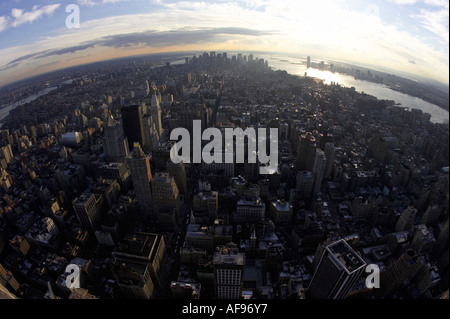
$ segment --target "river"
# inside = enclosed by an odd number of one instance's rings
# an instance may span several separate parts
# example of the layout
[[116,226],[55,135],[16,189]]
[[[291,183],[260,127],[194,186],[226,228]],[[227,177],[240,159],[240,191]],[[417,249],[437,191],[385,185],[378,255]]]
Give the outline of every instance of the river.
[[[10,110],[14,109],[18,106],[25,104],[34,100],[41,96],[45,95],[58,88],[59,87],[49,87],[42,90],[35,94],[31,95],[12,104],[0,107],[0,122],[7,116],[8,116]],[[0,127],[1,127],[1,123],[0,123]]]
[[414,108],[419,109],[431,115],[430,121],[434,123],[449,123],[449,112],[443,109],[438,106],[423,100],[419,98],[395,91],[384,85],[356,79],[353,76],[310,68],[306,67],[306,59],[288,57],[281,55],[257,55],[257,57],[262,58],[268,61],[269,66],[276,70],[284,70],[291,74],[303,76],[306,72],[308,76],[315,77],[324,80],[325,85],[334,82],[346,87],[354,87],[357,92],[364,92],[379,99],[392,100],[400,104],[399,107]]
[[[269,55],[261,54],[254,56],[267,60],[270,67],[276,70],[284,70],[291,74],[303,76],[305,73],[309,76],[315,77],[324,80],[325,85],[334,82],[346,87],[353,87],[359,92],[364,92],[379,99],[392,100],[399,104],[398,107],[415,108],[431,115],[430,121],[434,123],[449,123],[449,112],[435,105],[416,97],[411,96],[395,91],[384,85],[356,79],[352,76],[344,74],[330,72],[306,67],[306,59],[297,58],[280,55]],[[7,106],[0,106],[0,121],[4,119],[9,113],[9,111],[20,105],[27,103],[58,88],[56,87],[50,87],[44,89],[36,94],[30,96]],[[173,65],[184,63],[184,59],[176,58],[170,63]]]

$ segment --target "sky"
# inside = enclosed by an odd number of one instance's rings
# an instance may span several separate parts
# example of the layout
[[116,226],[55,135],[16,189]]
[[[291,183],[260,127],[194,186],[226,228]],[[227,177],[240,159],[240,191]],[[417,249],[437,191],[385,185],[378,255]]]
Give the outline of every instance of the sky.
[[[449,0],[443,0],[306,0],[242,0],[226,1],[220,0],[186,1],[164,0],[50,0],[44,1],[14,0],[0,2],[0,86],[34,75],[70,66],[112,58],[152,53],[183,51],[214,51],[218,52],[255,51],[283,52],[301,58],[309,55],[317,59],[328,59],[393,70],[429,78],[449,85]],[[79,28],[73,27],[77,20],[75,16],[78,11]],[[76,5],[79,10],[73,10],[71,5]]]

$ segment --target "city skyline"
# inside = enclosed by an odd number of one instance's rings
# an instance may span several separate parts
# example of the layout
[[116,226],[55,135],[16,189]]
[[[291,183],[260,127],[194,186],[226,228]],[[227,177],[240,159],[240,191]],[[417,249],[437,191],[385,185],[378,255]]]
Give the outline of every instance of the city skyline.
[[[34,299],[149,299],[181,299],[186,300],[170,311],[199,313],[186,305],[192,299],[233,300],[250,299],[258,310],[267,303],[270,313],[277,310],[268,300],[335,299],[448,299],[448,189],[449,171],[448,124],[432,123],[430,115],[419,109],[401,108],[391,100],[381,100],[347,87],[272,69],[267,61],[256,56],[232,55],[210,52],[188,58],[184,62],[156,67],[146,59],[120,60],[90,65],[79,78],[77,70],[61,72],[50,81],[62,84],[42,97],[9,111],[0,130],[0,289],[10,292],[7,298]],[[237,139],[225,143],[235,149],[236,161],[175,163],[171,160],[173,141],[170,133],[182,127],[191,137],[198,129],[195,120],[201,120],[201,130],[219,128],[217,136],[232,130]],[[278,151],[277,167],[268,176],[257,169],[268,164],[239,159],[238,149],[251,150],[250,133],[246,147],[239,143],[238,131],[264,126],[279,132]],[[208,312],[232,313],[229,307],[214,306]],[[8,99],[17,100],[20,95],[11,94]]]
[[[348,0],[307,2],[301,1],[289,1],[277,2],[269,0],[235,1],[168,1],[154,0],[145,1],[101,0],[43,1],[39,3],[18,0],[0,4],[0,34],[3,40],[0,46],[0,86],[31,76],[70,66],[120,57],[162,52],[207,50],[220,51],[250,50],[280,52],[302,56],[308,55],[394,70],[428,78],[448,84],[448,1],[432,0],[390,0],[373,2]],[[71,3],[79,6],[80,28],[68,28],[65,23],[72,11],[66,12],[66,8]]]

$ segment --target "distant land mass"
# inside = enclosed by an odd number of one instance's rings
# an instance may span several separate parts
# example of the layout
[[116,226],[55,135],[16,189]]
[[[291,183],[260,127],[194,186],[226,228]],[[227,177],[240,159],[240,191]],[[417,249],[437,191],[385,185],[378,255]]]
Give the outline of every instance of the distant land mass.
[[382,84],[395,91],[415,97],[436,105],[445,110],[449,111],[449,87],[437,81],[427,78],[417,79],[417,80],[404,76],[392,74],[382,71],[376,70],[366,67],[339,62],[340,63],[325,65],[325,69],[335,72],[354,76],[355,79]]
[[[352,76],[357,80],[362,80],[374,83],[382,84],[391,89],[398,92],[422,99],[443,109],[449,112],[449,86],[437,81],[428,78],[414,79],[404,75],[397,75],[372,68],[339,61],[327,60],[327,63],[317,63],[311,62],[311,66],[320,70],[325,70]],[[159,53],[116,58],[109,60],[99,61],[70,67],[38,75],[12,83],[0,88],[0,107],[4,107],[38,92],[48,86],[59,84],[54,82],[56,79],[63,80],[65,74],[68,70],[79,74],[72,74],[72,76],[81,75],[83,71],[91,66],[107,65],[112,62],[135,60],[135,61],[146,60],[156,66],[162,65],[166,62],[176,59],[180,59],[193,54],[202,54],[202,51],[194,52],[177,52]],[[271,52],[253,52],[256,54],[267,54]]]

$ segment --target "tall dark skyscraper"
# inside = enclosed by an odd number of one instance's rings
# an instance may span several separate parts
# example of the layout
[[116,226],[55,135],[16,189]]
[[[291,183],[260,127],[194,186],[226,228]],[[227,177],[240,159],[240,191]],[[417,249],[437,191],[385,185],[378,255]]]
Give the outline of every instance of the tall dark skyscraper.
[[159,102],[159,99],[157,95],[157,91],[152,97],[151,104],[151,113],[154,124],[155,122],[156,130],[160,137],[163,131],[161,120],[161,110]]
[[142,150],[139,144],[137,142],[134,146],[132,153],[132,156],[130,160],[131,172],[132,180],[137,201],[142,213],[146,216],[150,216],[152,213],[153,204],[152,206],[152,193],[151,186],[152,176],[149,157]]
[[304,170],[313,171],[315,160],[317,144],[316,138],[309,132],[301,135],[299,141],[297,152],[297,158],[296,162],[297,166],[300,170]]
[[124,239],[112,253],[114,260],[114,264],[112,271],[114,277],[119,287],[127,298],[151,299],[160,288],[162,284],[161,277],[163,270],[164,259],[166,258],[166,251],[164,237],[158,234],[146,233],[131,233],[126,235]]
[[388,294],[394,290],[400,287],[403,282],[407,279],[412,279],[418,272],[423,265],[420,257],[415,250],[411,249],[407,249],[395,262],[393,262],[381,272],[380,277],[380,287],[382,294]]
[[75,213],[79,220],[83,228],[89,231],[94,232],[99,225],[101,220],[100,204],[102,195],[95,194],[83,193],[72,202]]
[[307,68],[310,68],[311,66],[311,59],[309,55],[307,58]]
[[320,189],[324,175],[326,166],[326,157],[324,152],[320,149],[316,149],[316,151],[313,170],[314,179],[313,194],[317,194],[320,190]]
[[348,294],[365,269],[366,263],[351,247],[343,238],[325,247],[319,260],[318,264],[306,293],[307,299],[345,299]]
[[415,216],[416,216],[417,210],[414,206],[408,206],[402,213],[395,226],[395,230],[396,232],[405,231],[411,230],[412,226],[413,225]]
[[119,122],[114,119],[112,115],[109,115],[107,124],[104,129],[104,144],[103,144],[105,155],[109,158],[116,158],[127,157],[129,154],[129,147],[126,139],[124,136],[124,132],[122,127]]
[[330,142],[326,142],[328,143],[325,143],[325,151],[326,163],[324,175],[324,178],[330,178],[334,162],[335,152],[335,150],[334,143]]
[[128,140],[129,149],[132,150],[134,147],[134,143],[140,143],[141,147],[145,149],[146,143],[144,131],[143,118],[142,109],[140,105],[129,105],[121,108],[123,129],[124,133]]
[[310,198],[312,194],[314,183],[314,176],[311,172],[307,171],[299,171],[297,175],[296,185],[296,189],[301,200],[302,199],[310,199]]

